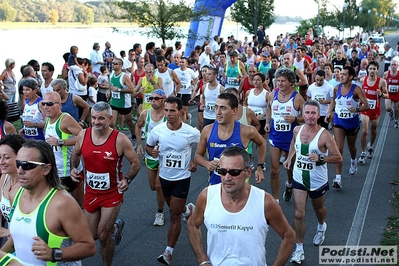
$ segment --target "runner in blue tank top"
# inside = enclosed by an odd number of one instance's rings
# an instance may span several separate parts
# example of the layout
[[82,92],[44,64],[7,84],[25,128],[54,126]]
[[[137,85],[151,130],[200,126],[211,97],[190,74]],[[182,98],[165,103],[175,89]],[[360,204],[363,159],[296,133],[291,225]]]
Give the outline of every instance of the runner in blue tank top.
[[[266,122],[265,131],[269,133],[270,154],[271,168],[271,177],[270,181],[273,195],[278,202],[279,200],[279,191],[280,183],[279,179],[280,169],[279,163],[281,154],[284,152],[288,153],[292,137],[293,137],[293,130],[299,121],[304,121],[300,115],[303,106],[304,100],[302,96],[294,90],[294,85],[296,78],[294,71],[287,68],[280,68],[275,72],[275,77],[277,84],[276,88],[269,96],[266,112]],[[290,201],[292,194],[292,168],[287,170],[287,174],[288,180],[285,185],[286,189],[283,195],[284,201]]]
[[[342,155],[343,151],[345,136],[347,137],[347,144],[351,157],[351,162],[349,172],[353,176],[357,171],[357,162],[356,155],[357,151],[356,142],[358,132],[360,127],[359,116],[359,112],[365,111],[369,109],[369,104],[363,91],[360,87],[353,84],[352,83],[353,78],[356,77],[356,73],[353,67],[348,66],[344,66],[341,75],[341,83],[334,87],[333,101],[332,101],[328,112],[325,119],[327,123],[333,116],[333,128],[334,138]],[[336,177],[333,181],[333,188],[342,188],[341,174],[342,172],[342,162],[335,164]]]
[[[256,182],[259,183],[264,179],[263,166],[266,153],[266,144],[265,140],[254,127],[242,124],[234,120],[235,113],[237,112],[238,106],[238,100],[232,93],[221,93],[218,97],[215,105],[216,119],[215,123],[207,126],[202,130],[199,144],[198,144],[195,156],[195,161],[200,165],[207,168],[210,173],[209,182],[210,185],[217,184],[221,182],[220,176],[216,175],[214,172],[218,165],[219,158],[224,149],[230,146],[238,146],[246,148],[251,140],[258,146],[258,166],[255,173]],[[206,159],[204,156],[207,151],[210,159]]]

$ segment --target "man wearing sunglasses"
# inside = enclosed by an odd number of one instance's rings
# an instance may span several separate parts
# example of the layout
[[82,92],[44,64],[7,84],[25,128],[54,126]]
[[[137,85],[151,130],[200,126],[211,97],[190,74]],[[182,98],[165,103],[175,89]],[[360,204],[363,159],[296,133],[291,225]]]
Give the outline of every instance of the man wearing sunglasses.
[[49,262],[63,262],[67,261],[74,265],[81,265],[79,260],[95,255],[96,247],[87,222],[78,204],[64,189],[57,174],[56,164],[52,148],[49,144],[43,141],[29,141],[24,143],[17,155],[16,163],[21,187],[15,196],[11,215],[10,230],[11,236],[1,250],[7,252],[16,252],[16,256],[21,260],[23,265],[43,265]]
[[283,163],[286,169],[290,169],[293,162],[293,177],[292,186],[295,209],[295,216],[293,226],[296,233],[296,248],[290,261],[299,264],[305,259],[303,247],[303,243],[305,230],[305,217],[307,200],[309,196],[318,221],[317,231],[312,243],[317,246],[323,244],[327,227],[325,222],[326,214],[326,209],[324,205],[326,194],[329,189],[327,163],[338,163],[342,162],[342,157],[335,141],[331,134],[317,123],[320,116],[320,106],[318,101],[313,100],[309,100],[303,104],[302,116],[305,122],[303,126],[295,126],[287,160]]
[[[104,102],[98,102],[93,105],[91,112],[92,127],[81,131],[77,137],[75,146],[71,156],[71,178],[77,183],[80,178],[80,174],[77,168],[82,157],[85,167],[84,171],[85,177],[85,181],[84,212],[89,222],[90,230],[94,239],[99,239],[101,243],[101,253],[103,260],[103,265],[111,265],[113,257],[115,245],[119,245],[122,238],[122,230],[125,222],[121,219],[115,221],[120,209],[123,199],[123,193],[128,190],[129,185],[140,169],[140,163],[136,154],[127,136],[109,127],[113,119],[112,110],[109,104]],[[122,165],[123,156],[127,159],[130,164],[128,172],[123,178]]]
[[[273,265],[285,265],[289,257],[294,242],[295,234],[285,217],[279,205],[270,194],[247,183],[246,179],[250,177],[252,171],[249,154],[243,148],[236,146],[230,146],[224,150],[220,158],[220,164],[216,171],[221,175],[222,183],[205,188],[198,197],[195,210],[188,222],[187,228],[190,244],[195,254],[199,265],[266,265],[266,254],[265,245],[269,224],[282,240]],[[203,223],[207,228],[207,253],[203,247],[201,235],[201,227]]]
[[[165,202],[164,195],[163,197],[161,186],[159,179],[159,158],[155,158],[150,155],[146,152],[144,154],[141,138],[137,138],[137,155],[141,157],[144,156],[145,158],[145,163],[147,167],[148,177],[150,188],[152,191],[156,190],[156,197],[157,201],[158,209],[156,213],[154,222],[154,226],[160,226],[164,224],[164,217],[163,210]],[[163,108],[164,108],[165,92],[159,89],[153,92],[150,98],[152,107],[151,109],[145,110],[141,113],[136,125],[136,135],[139,135],[142,130],[144,130],[145,138],[147,138],[152,129],[156,126],[166,121]]]
[[185,123],[182,123],[181,118],[183,105],[181,99],[172,96],[165,99],[164,111],[167,121],[153,128],[148,137],[146,148],[147,153],[155,158],[159,157],[159,164],[161,165],[159,173],[160,182],[165,200],[169,207],[170,211],[170,225],[168,231],[168,237],[167,246],[163,254],[158,257],[158,261],[169,266],[172,259],[173,250],[180,234],[181,226],[181,214],[186,222],[190,217],[195,206],[191,203],[185,206],[190,184],[191,172],[195,172],[197,166],[193,159],[191,161],[192,146],[199,142],[200,134],[198,130]]
[[[52,146],[56,161],[56,166],[58,171],[58,175],[63,185],[67,187],[67,191],[71,193],[83,209],[83,185],[79,186],[81,182],[73,182],[70,176],[70,168],[69,159],[76,141],[76,137],[82,129],[80,125],[67,113],[63,113],[61,110],[61,97],[55,92],[47,92],[44,97],[43,101],[41,103],[44,107],[44,112],[46,119],[44,128],[45,134],[45,141]],[[77,191],[74,190],[79,187]]]
[[147,110],[151,108],[151,102],[148,97],[151,97],[153,91],[157,89],[162,89],[163,91],[163,82],[161,77],[155,76],[154,66],[150,63],[146,63],[145,68],[144,66],[145,72],[145,76],[140,78],[136,87],[135,88],[135,93],[132,95],[135,96],[142,93],[143,97],[142,110]]
[[[216,101],[215,106],[216,118],[215,123],[209,125],[204,128],[201,133],[201,138],[196,150],[195,161],[200,165],[207,168],[209,172],[209,185],[219,184],[221,181],[220,175],[215,171],[219,164],[219,158],[224,149],[230,146],[239,146],[246,149],[251,141],[257,145],[258,155],[258,165],[255,174],[256,183],[260,183],[264,179],[263,166],[266,154],[266,144],[265,140],[258,132],[255,127],[245,125],[235,120],[235,116],[238,110],[238,101],[235,95],[228,93],[221,93]],[[209,159],[208,161],[204,156],[207,151]]]

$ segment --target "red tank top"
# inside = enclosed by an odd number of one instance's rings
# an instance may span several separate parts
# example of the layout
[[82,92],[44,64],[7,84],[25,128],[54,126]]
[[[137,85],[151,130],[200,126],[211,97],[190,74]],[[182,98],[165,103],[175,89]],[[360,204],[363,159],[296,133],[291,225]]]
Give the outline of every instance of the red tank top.
[[243,89],[243,97],[244,99],[247,92],[248,91],[253,88],[254,88],[254,85],[251,85],[249,82],[249,80],[247,76],[244,80]]
[[[145,76],[145,72],[144,70],[143,74],[139,76],[137,73],[137,68],[135,71],[134,69],[133,75],[134,81],[136,86],[138,83],[140,78]],[[142,94],[140,94],[135,98],[140,98],[138,99],[142,98]]]
[[392,71],[388,70],[387,79],[386,78],[387,83],[387,87],[388,91],[389,94],[394,93],[398,93],[399,81],[399,74],[397,74],[394,78],[391,74],[391,72]]
[[361,113],[365,113],[375,112],[379,114],[380,112],[380,97],[378,97],[376,89],[377,91],[378,87],[379,89],[380,77],[377,77],[375,84],[373,86],[369,86],[367,83],[368,79],[368,76],[366,76],[362,85],[362,89],[366,97],[369,104],[370,109],[366,111]]
[[91,132],[92,128],[88,128],[85,133],[82,145],[81,154],[82,154],[86,171],[86,192],[103,195],[113,193],[117,193],[117,186],[123,177],[123,173],[121,172],[122,164],[122,156],[118,156],[116,145],[116,140],[119,132],[114,129],[103,145],[97,145],[93,144]]

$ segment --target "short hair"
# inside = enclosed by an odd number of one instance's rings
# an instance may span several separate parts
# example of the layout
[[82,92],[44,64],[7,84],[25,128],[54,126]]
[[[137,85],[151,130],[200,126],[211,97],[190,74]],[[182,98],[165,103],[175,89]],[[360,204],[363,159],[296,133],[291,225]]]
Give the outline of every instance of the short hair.
[[92,75],[94,76],[89,77],[88,81],[88,85],[91,86],[95,85],[97,83],[97,79],[96,76]]
[[23,81],[22,86],[24,86],[32,89],[33,90],[37,90],[38,88],[38,83],[36,79],[32,78],[27,78],[27,79]]
[[156,62],[160,62],[158,63],[162,62],[166,63],[165,57],[160,55],[156,57]]
[[327,62],[324,64],[324,68],[328,67],[332,70],[333,70],[333,66],[331,62],[327,61],[329,62]]
[[303,111],[307,105],[313,106],[317,107],[318,113],[320,113],[320,106],[319,102],[315,100],[310,99],[306,101],[305,101],[303,105]]
[[43,66],[47,66],[47,67],[50,72],[54,72],[54,68],[53,64],[52,64],[48,62],[44,62],[43,64],[42,62],[42,68]]
[[51,188],[62,189],[66,188],[61,184],[61,180],[58,175],[58,171],[56,165],[55,157],[54,155],[52,146],[46,142],[41,140],[29,140],[24,143],[22,147],[27,148],[34,148],[38,150],[40,154],[40,162],[51,165],[51,168],[49,172],[45,177],[46,181]]
[[37,60],[32,59],[32,60],[29,61],[28,64],[29,65],[33,67],[35,66],[33,65],[39,64]]
[[135,52],[135,50],[133,49],[129,49],[128,51],[129,55],[131,52]]
[[15,64],[15,60],[10,58],[8,58],[7,60],[6,58],[5,65],[7,69],[10,65]]
[[71,55],[72,53],[76,53],[76,50],[78,50],[78,47],[76,46],[72,46],[71,45],[70,50]]
[[31,65],[25,65],[27,66],[23,66],[22,69],[22,73],[23,77],[27,77],[30,76],[30,73],[35,70],[33,68]]
[[67,83],[64,79],[58,78],[54,80],[53,80],[51,84],[52,87],[54,88],[54,87],[59,85],[61,88],[66,89],[67,89]]
[[93,50],[97,48],[96,47],[100,44],[97,42],[96,41],[93,45]]
[[[214,75],[218,75],[218,69],[211,67],[208,66],[208,71],[211,71]],[[203,69],[205,67],[204,65]]]
[[7,145],[12,149],[15,154],[17,154],[20,148],[22,147],[26,140],[25,139],[25,138],[20,135],[21,134],[8,134],[2,137],[2,139],[0,139],[0,145]]
[[236,96],[225,92],[218,95],[218,99],[227,100],[229,105],[232,109],[238,108],[238,100]]
[[279,61],[279,57],[275,55],[274,54],[271,58],[271,60],[275,59],[275,60]]
[[248,153],[244,148],[237,146],[229,146],[222,152],[220,158],[224,156],[225,157],[232,157],[239,156],[243,159],[244,165],[245,169],[246,168],[250,167],[250,157]]
[[137,48],[138,48],[142,45],[138,43],[135,43],[133,46],[133,50],[137,50]]
[[125,50],[121,50],[120,52],[120,56],[123,57],[125,54],[126,56],[126,54]]
[[104,65],[100,67],[100,72],[102,73],[106,70],[108,69],[107,66]]
[[92,106],[92,110],[96,112],[101,112],[105,110],[106,112],[107,117],[110,117],[112,114],[112,109],[110,105],[107,102],[101,101],[96,103]]
[[352,49],[351,53],[355,53],[358,54],[358,53],[357,49]]
[[230,88],[226,88],[225,93],[229,93],[233,94],[237,97],[239,97],[239,93],[237,88],[233,87],[228,87]]
[[121,64],[122,66],[123,64],[123,60],[120,58],[114,58],[114,60],[118,60]]
[[8,109],[9,109],[7,104],[8,103],[2,100],[0,100],[0,120],[6,120],[8,116]]
[[180,44],[181,46],[181,42],[180,41],[176,41],[175,44],[175,48],[177,49]]
[[261,78],[262,82],[265,82],[266,79],[264,74],[262,72],[258,72],[254,74],[254,78],[255,76],[259,76]]
[[150,42],[146,44],[146,49],[147,51],[151,49],[155,46],[155,43],[154,42]]
[[318,70],[316,73],[316,75],[323,77],[325,77],[325,71],[323,70]]
[[286,78],[290,83],[295,83],[296,79],[296,75],[295,75],[294,71],[288,68],[278,68],[275,74],[276,81],[278,77],[282,76]]
[[70,55],[69,51],[68,53],[64,53],[63,58],[65,62],[67,62]]
[[379,63],[373,60],[369,62],[367,68],[367,69],[372,65],[374,65],[377,69],[378,71],[379,67]]
[[169,103],[171,104],[176,103],[177,105],[177,107],[179,111],[182,110],[183,107],[183,103],[181,99],[177,97],[171,96],[170,96],[166,98],[165,103]]
[[350,66],[345,66],[341,69],[344,70],[348,70],[349,77],[350,76],[352,76],[352,80],[355,76],[356,78],[356,72],[354,68]]

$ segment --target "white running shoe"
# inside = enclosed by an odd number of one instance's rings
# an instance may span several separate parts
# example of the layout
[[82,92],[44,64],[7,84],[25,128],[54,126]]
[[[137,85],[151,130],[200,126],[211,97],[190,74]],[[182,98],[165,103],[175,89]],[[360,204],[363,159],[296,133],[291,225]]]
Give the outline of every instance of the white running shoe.
[[370,145],[370,141],[367,145],[367,158],[371,159],[373,156],[374,150],[372,146]]
[[325,237],[325,233],[327,228],[327,224],[325,223],[324,222],[325,227],[324,225],[324,230],[317,230],[315,237],[314,235],[313,243],[315,246],[319,246],[323,244]]
[[290,260],[291,263],[294,262],[298,264],[301,264],[304,259],[305,259],[304,252],[303,250],[295,250],[292,254],[292,256]]
[[351,161],[350,170],[349,168],[349,173],[352,175],[356,174],[357,170],[357,161],[356,159],[353,161]]
[[159,212],[157,212],[155,216],[155,219],[153,225],[156,226],[160,226],[164,225],[164,214]]
[[366,160],[366,156],[367,156],[366,152],[362,152],[358,160],[358,163],[361,164],[365,164]]
[[332,187],[334,188],[341,189],[342,189],[342,182],[340,178],[334,178]]
[[190,210],[190,213],[186,215],[186,214],[183,213],[182,215],[183,217],[183,221],[185,222],[189,221],[188,220],[191,216],[195,208],[195,205],[192,203],[188,203],[186,206],[187,209]]
[[279,162],[281,164],[283,164],[286,160],[286,156],[282,155],[281,156]]

